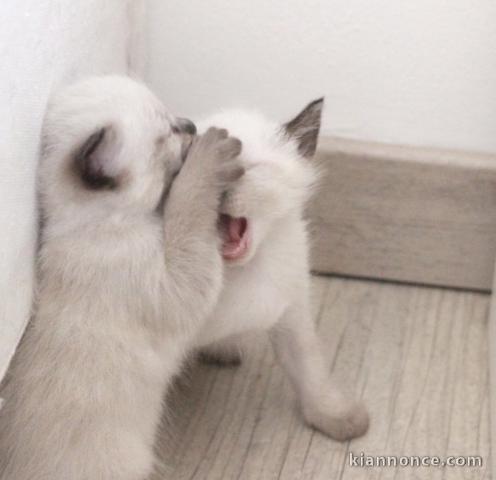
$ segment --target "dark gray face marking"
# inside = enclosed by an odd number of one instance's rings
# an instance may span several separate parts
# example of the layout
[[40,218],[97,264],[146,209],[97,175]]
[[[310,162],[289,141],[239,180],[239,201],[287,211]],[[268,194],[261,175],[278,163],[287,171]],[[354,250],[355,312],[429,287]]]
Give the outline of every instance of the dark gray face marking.
[[84,143],[76,153],[74,160],[75,168],[85,187],[92,190],[101,190],[105,189],[109,190],[117,188],[118,183],[116,178],[109,176],[105,173],[105,153],[103,148],[105,141],[108,141],[111,135],[110,128],[106,127],[99,130],[91,135]]
[[295,140],[298,146],[298,151],[304,158],[311,158],[315,154],[321,123],[321,118],[324,100],[323,97],[309,103],[295,118],[283,125],[283,129],[286,135]]
[[176,133],[192,135],[195,135],[197,131],[196,127],[194,123],[188,119],[184,118],[177,118],[175,123],[172,127],[172,130]]

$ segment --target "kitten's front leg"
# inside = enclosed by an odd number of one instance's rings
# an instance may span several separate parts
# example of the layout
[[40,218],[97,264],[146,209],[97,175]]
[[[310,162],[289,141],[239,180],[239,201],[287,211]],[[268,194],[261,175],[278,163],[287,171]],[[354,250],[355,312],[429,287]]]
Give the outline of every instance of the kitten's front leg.
[[349,398],[330,380],[327,366],[321,348],[319,339],[307,305],[304,303],[291,306],[281,319],[273,328],[270,333],[271,338],[278,360],[289,377],[298,396],[303,415],[307,423],[335,439],[343,441],[363,435],[367,431],[369,420],[365,407],[360,403]]
[[241,365],[243,354],[243,347],[240,335],[235,334],[200,348],[198,355],[200,361],[207,364],[230,367]]
[[222,195],[245,173],[238,158],[241,148],[241,141],[228,136],[227,130],[211,128],[203,135],[195,139],[190,149],[184,165],[174,182],[167,198],[164,211],[164,243],[166,267],[166,291],[167,311],[181,327],[194,325],[206,318],[218,299],[222,283],[223,264],[220,252],[220,243],[217,225],[219,205]]

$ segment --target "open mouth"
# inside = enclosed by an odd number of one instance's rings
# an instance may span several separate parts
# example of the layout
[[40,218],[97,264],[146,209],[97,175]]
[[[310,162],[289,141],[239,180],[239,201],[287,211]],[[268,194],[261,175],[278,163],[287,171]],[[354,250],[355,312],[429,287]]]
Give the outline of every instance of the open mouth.
[[247,253],[249,246],[249,233],[248,222],[245,217],[235,217],[225,214],[221,214],[219,218],[219,226],[222,237],[222,254],[224,259],[229,260],[236,260],[242,258]]

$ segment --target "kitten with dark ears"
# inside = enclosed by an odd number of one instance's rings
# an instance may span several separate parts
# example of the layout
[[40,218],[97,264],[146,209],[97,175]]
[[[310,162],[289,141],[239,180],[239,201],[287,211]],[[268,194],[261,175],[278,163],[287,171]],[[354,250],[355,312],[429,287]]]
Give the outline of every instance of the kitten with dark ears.
[[215,310],[191,344],[192,348],[201,349],[203,359],[224,363],[240,361],[239,335],[249,330],[259,329],[268,331],[278,359],[295,389],[305,420],[314,427],[338,440],[346,440],[363,434],[368,428],[368,415],[362,404],[350,398],[331,382],[316,329],[309,311],[309,267],[308,260],[309,242],[304,214],[305,205],[316,182],[316,171],[311,161],[316,149],[321,120],[323,98],[311,103],[292,120],[282,125],[271,122],[259,115],[243,111],[227,111],[205,119],[198,128],[205,129],[211,126],[226,128],[244,142],[240,158],[247,173],[231,191],[222,205],[223,255],[227,266],[223,290]]
[[[238,156],[242,144],[222,130],[211,129],[193,141],[182,169],[182,157],[195,128],[190,122],[174,118],[146,87],[125,77],[112,76],[88,79],[64,90],[50,102],[43,127],[44,146],[39,171],[39,190],[43,222],[39,260],[38,292],[35,313],[17,351],[0,395],[6,400],[0,414],[0,480],[145,480],[154,466],[153,446],[165,389],[178,370],[191,338],[212,310],[220,293],[223,268],[217,226],[220,197],[244,174]],[[162,211],[158,208],[164,191],[170,186]]]

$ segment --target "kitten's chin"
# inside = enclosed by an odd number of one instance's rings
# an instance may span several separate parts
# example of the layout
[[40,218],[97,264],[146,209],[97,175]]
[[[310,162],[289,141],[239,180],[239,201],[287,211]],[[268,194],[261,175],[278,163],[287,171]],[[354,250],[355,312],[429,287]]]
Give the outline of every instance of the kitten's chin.
[[222,239],[222,255],[225,261],[231,264],[238,264],[243,263],[243,260],[247,258],[250,248],[250,226],[248,220],[244,217],[235,217],[225,214],[221,214],[219,218],[219,227]]

